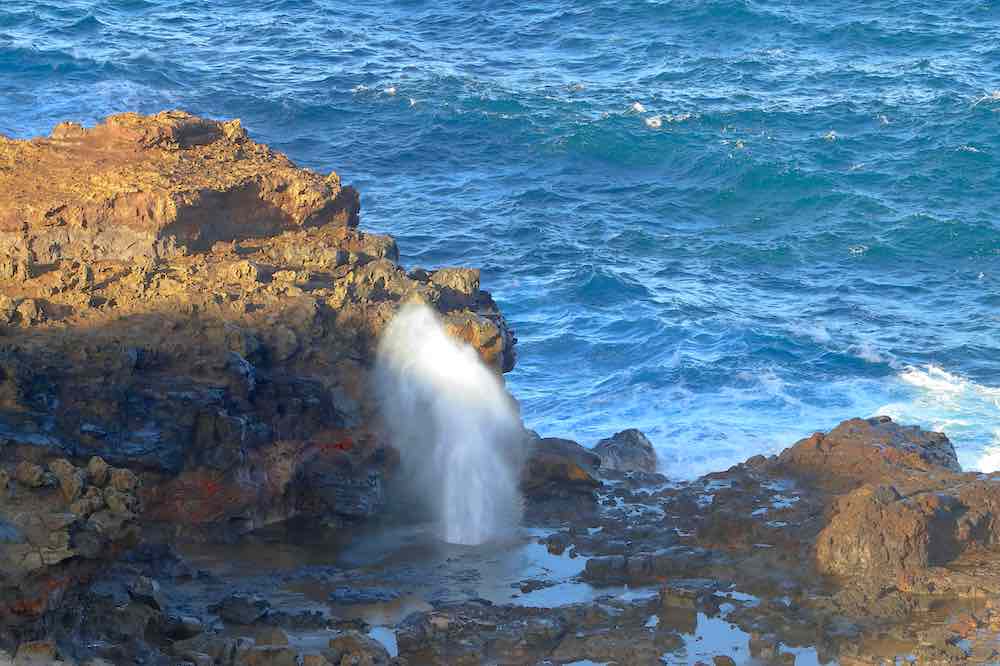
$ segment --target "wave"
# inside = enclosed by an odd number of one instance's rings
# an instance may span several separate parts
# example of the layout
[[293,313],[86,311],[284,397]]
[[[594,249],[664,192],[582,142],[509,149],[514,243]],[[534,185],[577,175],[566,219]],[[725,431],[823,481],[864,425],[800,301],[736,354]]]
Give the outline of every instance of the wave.
[[881,407],[875,414],[884,414],[899,422],[915,424],[945,433],[955,444],[964,469],[992,472],[1000,469],[1000,387],[986,386],[932,364],[920,366],[907,366],[895,377],[900,384],[910,389],[908,399],[892,402]]

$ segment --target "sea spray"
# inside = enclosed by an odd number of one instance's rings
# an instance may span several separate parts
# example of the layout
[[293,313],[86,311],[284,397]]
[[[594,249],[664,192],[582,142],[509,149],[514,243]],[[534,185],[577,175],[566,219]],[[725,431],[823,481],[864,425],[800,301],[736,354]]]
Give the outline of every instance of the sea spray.
[[401,472],[415,498],[425,503],[440,522],[443,538],[449,543],[475,545],[500,537],[518,523],[522,509],[518,482],[523,453],[523,432],[517,411],[499,376],[484,365],[475,350],[448,335],[434,311],[423,304],[404,305],[385,331],[379,344],[375,381],[385,428],[401,459]]
[[956,447],[960,462],[964,469],[990,473],[1000,470],[1000,387],[980,384],[968,378],[932,364],[918,366],[906,365],[896,378],[904,391],[898,400],[880,407],[874,413],[888,415],[898,422],[912,424],[944,433],[954,441],[962,442],[962,446]]

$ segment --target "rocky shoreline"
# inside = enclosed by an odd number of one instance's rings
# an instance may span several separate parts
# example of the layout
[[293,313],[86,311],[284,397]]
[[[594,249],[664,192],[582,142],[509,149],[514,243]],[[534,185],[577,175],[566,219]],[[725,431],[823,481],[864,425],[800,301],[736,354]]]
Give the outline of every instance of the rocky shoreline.
[[400,305],[417,299],[435,308],[451,334],[471,344],[498,374],[514,368],[516,338],[473,269],[404,270],[393,239],[358,230],[360,195],[334,175],[318,176],[250,139],[237,121],[217,122],[169,111],[155,116],[119,115],[90,130],[65,122],[46,138],[0,144],[0,663],[308,664],[835,663],[1000,663],[1000,477],[962,471],[948,438],[880,418],[851,420],[790,448],[687,483],[658,474],[652,445],[636,430],[621,432],[589,451],[575,442],[524,432],[532,451],[521,481],[526,503],[523,535],[507,544],[457,549],[435,544],[413,512],[392,499],[398,456],[384,439],[368,381],[377,339]]

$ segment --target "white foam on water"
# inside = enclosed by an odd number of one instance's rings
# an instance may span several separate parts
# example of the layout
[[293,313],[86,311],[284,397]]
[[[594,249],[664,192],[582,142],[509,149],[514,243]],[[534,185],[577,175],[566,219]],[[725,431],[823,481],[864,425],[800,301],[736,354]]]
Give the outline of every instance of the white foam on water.
[[816,320],[811,321],[804,321],[799,323],[796,330],[800,333],[807,336],[817,342],[822,343],[829,343],[832,339],[830,332],[822,321]]
[[853,354],[862,359],[870,363],[889,363],[891,366],[894,361],[890,356],[885,355],[876,348],[874,344],[870,341],[865,340],[849,348],[848,352]]
[[952,440],[964,469],[988,472],[1000,470],[1000,387],[984,386],[932,364],[921,366],[907,366],[897,376],[897,381],[911,390],[909,398],[884,405],[875,413],[886,415],[901,423],[914,424],[944,433]]
[[443,539],[450,543],[474,545],[505,536],[518,523],[522,509],[519,481],[524,442],[519,416],[499,374],[486,367],[473,348],[449,336],[436,314],[424,304],[408,304],[398,312],[380,339],[374,379],[385,430],[400,453],[403,481],[412,492],[414,500],[423,502],[440,522]]
[[690,119],[695,118],[694,114],[687,112],[676,114],[669,114],[666,116],[666,120],[671,123],[683,122]]
[[1000,90],[993,90],[979,97],[974,99],[972,107],[974,107],[984,102],[993,101],[1000,101]]
[[1000,471],[1000,428],[993,429],[993,443],[986,447],[979,459],[979,470],[987,473]]

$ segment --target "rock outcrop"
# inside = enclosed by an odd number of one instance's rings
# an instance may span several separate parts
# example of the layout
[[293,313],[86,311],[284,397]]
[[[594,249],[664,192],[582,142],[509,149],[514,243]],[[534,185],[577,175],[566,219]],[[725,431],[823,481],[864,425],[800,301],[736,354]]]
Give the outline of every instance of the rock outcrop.
[[851,585],[884,589],[888,587],[912,591],[946,590],[964,586],[969,580],[941,568],[948,565],[961,570],[963,559],[1000,549],[1000,476],[961,472],[954,449],[945,436],[895,424],[885,417],[845,422],[826,436],[816,435],[785,451],[778,459],[779,468],[826,488],[842,491],[829,505],[829,520],[815,540],[818,570],[839,577]]
[[629,429],[615,434],[612,438],[603,439],[595,446],[594,451],[601,459],[601,467],[605,470],[612,470],[621,472],[657,473],[657,457],[654,447],[645,434],[636,429]]
[[[390,529],[334,562],[321,538],[321,557],[303,555],[316,532],[345,541],[364,531],[345,529],[379,515],[398,455],[384,442],[368,377],[379,335],[400,306],[415,299],[434,307],[451,334],[468,342],[498,374],[513,368],[515,339],[474,269],[403,270],[392,238],[358,231],[359,196],[335,175],[315,175],[249,138],[237,121],[217,122],[175,112],[146,117],[125,113],[91,129],[64,123],[45,139],[0,142],[0,663],[387,664],[572,663],[587,659],[628,664],[686,660],[707,617],[746,632],[747,660],[791,664],[810,645],[820,663],[1000,663],[1000,475],[963,472],[946,436],[896,424],[887,418],[853,419],[804,439],[775,457],[759,457],[689,482],[657,475],[654,447],[638,430],[626,430],[588,450],[573,441],[527,433],[530,455],[520,480],[533,543],[513,543],[513,572],[491,554],[427,548],[415,531]],[[175,550],[196,540],[249,542],[222,553],[223,567],[198,571]],[[259,548],[303,532],[309,537],[281,552],[281,569],[260,568]],[[363,606],[383,625],[376,632],[356,610]],[[705,655],[716,664],[735,663],[728,654]]]
[[250,140],[238,120],[222,123],[171,111],[152,117],[129,114],[115,115],[91,130],[74,123],[59,124],[48,138],[29,141],[13,141],[0,137],[0,251],[14,260],[15,272],[27,277],[36,265],[51,265],[61,260],[164,260],[187,253],[209,250],[214,243],[272,236],[286,230],[327,225],[357,226],[360,196],[352,187],[342,187],[336,173],[325,177],[295,167],[286,157]]
[[[164,535],[225,537],[299,516],[333,523],[368,518],[381,508],[385,469],[395,460],[379,437],[368,377],[379,334],[401,303],[418,299],[436,308],[449,332],[473,345],[498,373],[513,368],[515,339],[490,295],[480,289],[478,270],[456,268],[404,271],[393,238],[358,231],[359,195],[332,173],[325,176],[294,166],[286,157],[250,139],[238,121],[219,122],[170,111],[153,116],[120,114],[89,130],[67,122],[47,137],[23,142],[0,137],[0,473],[22,510],[37,517],[30,526],[12,519],[8,502],[0,519],[0,586],[21,585],[24,567],[97,556],[117,541],[122,515]],[[138,496],[116,496],[118,469],[134,474]],[[31,550],[40,519],[56,541],[41,551]],[[113,468],[104,479],[97,458]]]
[[101,458],[94,458],[84,467],[77,467],[64,458],[53,459],[43,466],[25,458],[10,472],[0,468],[0,639],[23,623],[28,623],[57,606],[67,590],[88,579],[101,567],[138,542],[139,480],[129,469],[109,467]]
[[529,444],[530,456],[523,470],[522,489],[527,497],[536,501],[582,497],[589,499],[593,497],[595,488],[601,485],[595,477],[596,470],[601,466],[601,460],[599,456],[574,441],[558,438],[533,438]]

